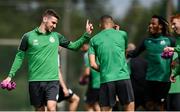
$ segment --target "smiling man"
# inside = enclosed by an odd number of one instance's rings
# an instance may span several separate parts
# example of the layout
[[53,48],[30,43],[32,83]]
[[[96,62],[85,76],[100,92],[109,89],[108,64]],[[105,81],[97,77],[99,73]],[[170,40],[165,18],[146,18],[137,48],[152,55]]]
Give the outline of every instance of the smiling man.
[[89,36],[92,32],[92,24],[90,24],[87,20],[86,27],[86,33],[83,34],[77,41],[73,42],[72,42],[68,40],[62,35],[56,32],[53,32],[53,29],[56,28],[57,22],[58,24],[59,17],[55,11],[51,9],[49,9],[44,12],[42,16],[42,20],[40,26],[31,31],[24,34],[23,36],[17,53],[15,59],[8,76],[4,81],[3,79],[3,83],[8,84],[11,80],[11,78],[15,76],[16,71],[20,68],[25,57],[27,57],[28,61],[28,70],[29,90],[31,106],[32,105],[34,106],[36,111],[44,111],[45,109],[46,104],[47,106],[47,110],[50,111],[56,111],[56,106],[58,98],[59,86],[59,77],[58,72],[59,74],[58,63],[58,46],[61,46],[72,50],[76,50],[80,48],[82,44],[88,40],[89,40]]
[[165,110],[164,105],[165,105],[166,97],[167,97],[170,86],[169,79],[171,72],[171,68],[170,66],[171,60],[170,58],[168,59],[161,58],[161,54],[166,46],[173,46],[175,45],[175,41],[174,43],[171,38],[167,37],[169,36],[168,23],[165,19],[159,16],[155,15],[151,18],[148,28],[148,30],[149,36],[145,38],[140,46],[133,52],[127,55],[131,57],[135,57],[137,56],[144,51],[146,51],[145,54],[145,59],[147,60],[148,66],[146,76],[147,83],[146,90],[147,93],[146,98],[146,109],[149,110]]
[[176,41],[176,47],[166,47],[164,50],[170,51],[174,51],[175,52],[173,58],[174,67],[173,65],[172,68],[172,73],[170,79],[171,83],[171,87],[169,91],[167,107],[168,111],[180,111],[180,86],[179,88],[180,82],[180,65],[179,67],[180,62],[179,58],[180,48],[180,14],[178,14],[171,17],[171,25],[175,35]]

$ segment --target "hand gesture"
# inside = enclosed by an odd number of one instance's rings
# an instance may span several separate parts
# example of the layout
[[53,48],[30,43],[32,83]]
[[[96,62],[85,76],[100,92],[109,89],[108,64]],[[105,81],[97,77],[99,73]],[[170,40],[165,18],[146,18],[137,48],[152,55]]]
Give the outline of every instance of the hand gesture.
[[86,32],[89,34],[91,34],[93,30],[93,26],[92,23],[88,22],[90,21],[88,19],[86,22]]

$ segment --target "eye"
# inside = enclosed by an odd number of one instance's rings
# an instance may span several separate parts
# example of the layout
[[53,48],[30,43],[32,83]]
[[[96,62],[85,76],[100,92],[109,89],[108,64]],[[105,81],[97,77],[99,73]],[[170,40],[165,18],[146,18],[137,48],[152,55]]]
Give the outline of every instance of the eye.
[[51,23],[56,24],[56,22],[53,22]]

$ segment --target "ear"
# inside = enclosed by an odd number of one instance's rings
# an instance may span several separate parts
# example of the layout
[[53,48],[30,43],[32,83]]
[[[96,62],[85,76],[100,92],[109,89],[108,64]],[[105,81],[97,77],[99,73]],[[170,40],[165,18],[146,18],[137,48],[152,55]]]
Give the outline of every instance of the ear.
[[43,17],[43,22],[47,22],[47,17]]

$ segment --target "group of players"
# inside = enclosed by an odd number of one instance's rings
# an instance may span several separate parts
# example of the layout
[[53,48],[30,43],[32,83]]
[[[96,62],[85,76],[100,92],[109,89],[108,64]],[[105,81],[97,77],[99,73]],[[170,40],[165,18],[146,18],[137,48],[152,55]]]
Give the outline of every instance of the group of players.
[[[98,103],[103,111],[111,111],[114,107],[116,103],[114,102],[120,102],[124,108],[124,110],[143,110],[176,111],[180,110],[180,88],[177,86],[180,86],[180,80],[179,76],[180,72],[179,63],[179,49],[180,21],[180,15],[178,14],[171,17],[171,25],[163,17],[155,15],[151,18],[148,28],[148,37],[144,38],[140,45],[136,48],[134,44],[131,43],[127,44],[127,39],[126,35],[121,30],[117,29],[113,29],[113,25],[114,25],[112,17],[108,16],[104,16],[100,19],[100,23],[102,31],[93,37],[90,42],[89,55],[89,60],[87,54],[85,52],[85,59],[86,67],[90,69],[90,83],[87,92],[87,104],[93,107],[93,101],[95,107]],[[93,80],[95,76],[100,79],[100,83],[99,90],[93,87]],[[130,78],[125,77],[125,75],[123,79],[123,74],[128,68],[122,68],[126,66],[126,61],[129,66],[129,69]],[[162,52],[174,52],[174,56],[166,58],[162,57]],[[128,83],[121,82],[124,80],[130,80],[132,86],[127,86],[128,90],[121,88],[123,84],[125,89]],[[122,33],[116,41],[116,32]],[[93,68],[100,72],[100,77],[94,72]],[[94,111],[99,111],[100,108],[87,108],[89,109],[94,109]],[[172,35],[169,29],[171,26],[174,33]],[[126,59],[120,54],[122,51],[125,55]],[[143,56],[139,56],[144,50],[145,52]],[[118,71],[121,76],[117,77],[114,75],[118,75]],[[118,66],[118,60],[122,64]],[[90,64],[87,64],[88,60],[90,61]],[[131,91],[133,89],[134,97]],[[119,92],[123,90],[124,94]],[[99,94],[99,100],[96,99]],[[124,44],[123,42],[117,43],[124,40]],[[122,45],[125,45],[125,50]],[[91,97],[95,95],[97,97]],[[117,48],[120,47],[121,49]],[[96,81],[97,84],[97,78]]]
[[[126,32],[118,28],[111,16],[107,15],[101,17],[99,25],[102,30],[90,39],[90,36],[93,30],[93,25],[87,21],[86,26],[86,31],[77,41],[73,42],[70,41],[61,34],[52,31],[58,23],[59,17],[55,11],[50,8],[43,13],[40,26],[31,31],[24,34],[21,41],[19,48],[9,74],[7,78],[3,80],[3,84],[8,84],[15,75],[16,71],[20,68],[25,57],[28,59],[28,75],[30,99],[31,105],[33,105],[36,111],[57,111],[57,101],[61,101],[65,99],[68,99],[71,105],[69,110],[76,111],[79,100],[79,97],[70,90],[68,90],[63,80],[61,71],[58,64],[58,52],[59,46],[72,50],[78,50],[83,45],[82,50],[87,52],[84,57],[85,57],[86,69],[82,77],[90,76],[90,82],[86,96],[87,110],[92,111],[112,111],[117,101],[120,103],[125,111],[133,111],[139,107],[140,105],[144,107],[144,110],[180,110],[180,90],[178,86],[180,83],[179,71],[180,72],[179,62],[180,40],[177,35],[180,35],[180,15],[172,16],[171,21],[172,27],[176,34],[177,38],[172,38],[169,29],[169,23],[162,17],[155,15],[151,18],[148,28],[148,32],[149,34],[135,50],[128,48],[128,38]],[[163,51],[166,52],[175,52],[172,58],[165,59],[160,56]],[[134,58],[143,52],[144,50],[145,60]],[[89,42],[89,48],[83,44]],[[172,61],[175,63],[171,66]]]

